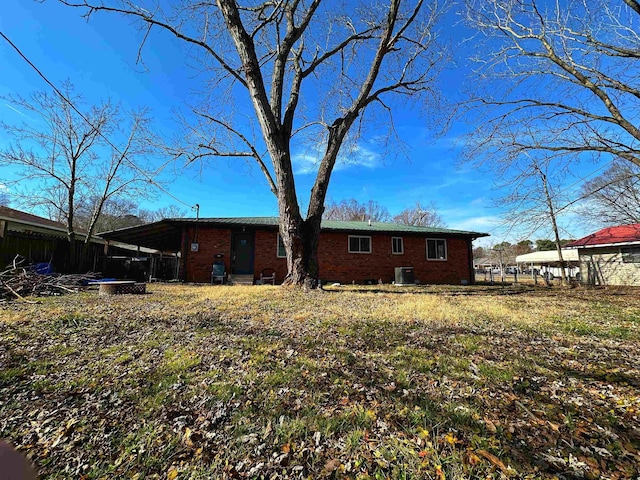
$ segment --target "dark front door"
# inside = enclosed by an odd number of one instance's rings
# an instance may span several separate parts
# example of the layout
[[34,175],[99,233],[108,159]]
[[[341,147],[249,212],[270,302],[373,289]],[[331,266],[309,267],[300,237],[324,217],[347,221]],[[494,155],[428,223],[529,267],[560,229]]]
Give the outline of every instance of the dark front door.
[[234,248],[234,266],[233,273],[240,274],[253,274],[254,240],[253,233],[236,233],[234,236],[234,240],[233,244]]

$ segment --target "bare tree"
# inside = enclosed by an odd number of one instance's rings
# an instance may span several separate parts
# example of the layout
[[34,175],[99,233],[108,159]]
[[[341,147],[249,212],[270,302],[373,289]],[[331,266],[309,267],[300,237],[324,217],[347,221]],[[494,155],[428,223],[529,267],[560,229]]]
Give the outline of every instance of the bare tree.
[[[111,12],[140,21],[144,43],[154,29],[164,30],[193,48],[194,60],[208,78],[207,88],[213,101],[204,100],[193,112],[201,121],[190,126],[190,148],[180,152],[192,161],[212,157],[236,157],[249,159],[259,166],[278,202],[281,234],[286,252],[288,272],[284,283],[317,287],[318,270],[317,253],[320,228],[327,190],[338,155],[344,143],[365,131],[371,121],[385,114],[389,125],[392,102],[404,99],[426,104],[437,99],[434,78],[442,66],[445,49],[436,44],[434,24],[441,12],[434,0],[407,2],[400,0],[325,2],[320,0],[252,1],[218,0],[211,2],[188,0],[170,5],[153,1],[60,0],[63,4],[83,8],[87,17],[98,12]],[[296,190],[292,156],[292,138],[302,132],[317,137],[318,169],[305,218],[301,213]]]
[[541,185],[545,203],[547,208],[548,217],[551,223],[556,249],[561,270],[561,279],[563,287],[568,285],[568,279],[566,273],[566,264],[563,258],[562,247],[562,243],[559,231],[557,220],[558,209],[554,201],[558,198],[552,194],[548,176],[546,172],[538,164],[534,164],[534,170],[538,176]]
[[497,170],[499,178],[504,182],[502,186],[510,192],[498,200],[497,204],[506,209],[503,226],[510,231],[516,230],[528,237],[537,232],[546,231],[552,233],[559,260],[562,267],[562,285],[568,285],[562,251],[562,243],[558,219],[563,211],[561,205],[567,198],[562,187],[566,173],[566,165],[560,166],[548,159],[537,159],[525,154],[526,164],[521,158],[519,163],[509,162],[501,164],[501,168]]
[[0,206],[8,206],[10,202],[9,196],[8,193],[4,192],[0,190]]
[[640,166],[640,130],[637,126],[637,113],[640,106],[640,70],[636,67],[640,56],[640,4],[635,0],[569,0],[550,2],[539,0],[466,0],[466,17],[470,26],[479,32],[475,40],[478,49],[479,77],[474,78],[473,102],[481,116],[477,121],[478,128],[473,137],[477,147],[469,154],[486,158],[516,158],[523,152],[537,151],[549,156],[571,157],[578,160],[588,157],[621,158]]
[[480,246],[473,248],[473,258],[475,259],[479,259],[484,257],[488,255],[488,250],[481,246]]
[[360,203],[353,198],[348,200],[343,200],[338,203],[334,201],[329,201],[326,206],[323,218],[330,220],[355,221],[365,221],[369,220],[377,222],[385,222],[390,220],[391,218],[387,209],[376,201],[370,200],[366,203]]
[[[561,243],[556,221],[559,195],[548,172],[560,168],[570,168],[573,161],[620,158],[640,166],[640,131],[637,127],[637,112],[640,105],[640,70],[636,69],[640,53],[640,6],[636,0],[567,0],[552,2],[540,0],[465,0],[467,25],[476,30],[478,76],[473,78],[472,109],[477,127],[467,153],[470,157],[490,165],[505,183],[508,178],[532,178],[538,186],[535,190],[543,202],[534,204],[542,216],[526,208],[522,190],[513,192],[511,215],[513,220],[529,216],[550,223],[561,260]],[[511,189],[519,185],[518,181],[511,183]]]
[[170,206],[160,208],[156,210],[139,210],[139,216],[143,223],[147,223],[159,221],[165,219],[178,218],[182,218],[186,216],[186,211],[175,205],[168,205]]
[[530,239],[525,239],[517,242],[513,247],[515,256],[531,253],[533,250],[533,243]]
[[[57,94],[51,95],[45,92],[36,92],[27,99],[17,96],[3,97],[15,108],[39,119],[39,123],[27,122],[17,125],[0,124],[14,141],[0,152],[0,166],[11,166],[18,169],[18,181],[11,187],[14,198],[27,207],[45,209],[50,218],[66,223],[70,251],[69,260],[71,269],[76,268],[76,239],[78,235],[76,212],[89,209],[87,202],[91,200],[90,213],[83,233],[86,243],[91,238],[105,203],[112,198],[144,194],[149,187],[137,172],[144,167],[142,160],[148,149],[148,143],[142,140],[148,121],[143,113],[133,113],[128,122],[120,114],[117,107],[109,102],[86,108],[82,116],[71,107],[69,100],[76,108],[83,107],[82,97],[74,93],[73,86],[67,82],[62,89],[63,97]],[[104,137],[122,138],[118,150],[104,144]],[[134,157],[140,165],[133,165]],[[122,130],[129,126],[128,133]]]
[[579,210],[580,217],[595,226],[634,224],[640,223],[640,169],[633,164],[622,161],[617,161],[601,175],[585,183],[582,188],[581,197],[585,198],[584,205]]
[[441,216],[437,212],[435,207],[432,203],[429,207],[424,207],[417,201],[415,207],[406,209],[401,212],[393,218],[394,222],[402,224],[427,227],[437,227],[441,228],[446,226]]
[[[143,224],[145,222],[139,218],[137,205],[131,198],[116,198],[107,199],[103,203],[102,210],[98,219],[94,224],[95,231],[98,233]],[[96,204],[100,202],[100,198],[92,198],[87,201],[83,202],[80,208],[76,211],[75,216],[78,230],[87,231],[92,221]]]

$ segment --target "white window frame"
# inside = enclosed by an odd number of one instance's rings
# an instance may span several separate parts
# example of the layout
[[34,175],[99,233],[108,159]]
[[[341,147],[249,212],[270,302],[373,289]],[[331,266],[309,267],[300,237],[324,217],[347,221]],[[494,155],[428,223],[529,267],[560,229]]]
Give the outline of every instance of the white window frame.
[[[447,243],[446,239],[440,238],[427,238],[426,241],[426,257],[428,261],[447,261],[448,257],[448,252]],[[443,241],[444,249],[444,258],[430,258],[429,255],[429,241],[433,241],[436,242],[435,247],[436,253],[437,255],[437,242],[441,241],[442,243]]]
[[636,246],[628,246],[624,247],[620,247],[620,252],[621,258],[623,263],[640,263],[640,247]]
[[[358,235],[349,235],[348,238],[348,253],[363,254],[372,254],[372,237],[370,236]],[[359,239],[363,238],[367,238],[369,241],[369,251],[352,251],[351,248],[351,240],[352,238],[357,238]]]
[[[286,258],[286,250],[284,246],[284,243],[280,234],[278,232],[277,236],[276,247],[276,254],[277,258]],[[280,255],[280,247],[281,243],[284,251],[284,255]]]
[[[397,255],[403,255],[404,253],[404,242],[403,237],[392,237],[391,242],[391,246],[392,254]],[[401,241],[400,242],[400,251],[394,251],[394,241],[396,241],[397,240]]]

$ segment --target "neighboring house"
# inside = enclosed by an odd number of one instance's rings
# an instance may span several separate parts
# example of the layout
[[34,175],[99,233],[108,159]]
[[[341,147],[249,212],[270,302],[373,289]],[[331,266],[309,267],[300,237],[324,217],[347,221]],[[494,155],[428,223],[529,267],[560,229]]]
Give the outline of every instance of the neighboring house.
[[632,224],[605,228],[585,237],[567,244],[564,248],[574,249],[578,252],[581,274],[581,281],[586,284],[593,285],[625,285],[640,286],[640,224]]
[[[66,225],[25,212],[0,205],[0,270],[11,264],[17,256],[23,259],[22,266],[37,264],[42,264],[42,271],[50,271],[67,274],[69,259],[69,245]],[[80,271],[102,271],[107,275],[122,278],[128,276],[145,281],[150,275],[171,279],[176,277],[175,258],[164,256],[157,251],[119,243],[109,243],[97,236],[92,237],[88,251],[83,250],[84,235],[79,231],[76,250],[79,258],[84,257]]]
[[67,264],[69,252],[66,226],[62,223],[0,205],[0,269],[12,262],[17,254],[25,259],[25,264],[48,263],[57,271],[64,271]]
[[[471,284],[473,279],[472,240],[488,234],[465,231],[372,222],[323,221],[318,252],[320,280],[324,282],[359,283],[381,282],[388,283],[393,281],[395,267],[412,267],[415,279],[423,283]],[[234,275],[247,275],[257,281],[263,271],[275,270],[277,283],[282,283],[287,273],[285,250],[278,232],[278,217],[249,217],[243,218],[167,219],[153,223],[100,234],[104,238],[159,249],[174,251],[180,254],[180,279],[187,282],[206,283],[210,281],[214,261],[224,261],[226,273]]]
[[474,258],[473,264],[476,271],[476,273],[483,273],[491,271],[495,271],[500,269],[500,263],[494,259],[487,257],[482,257],[478,258]]

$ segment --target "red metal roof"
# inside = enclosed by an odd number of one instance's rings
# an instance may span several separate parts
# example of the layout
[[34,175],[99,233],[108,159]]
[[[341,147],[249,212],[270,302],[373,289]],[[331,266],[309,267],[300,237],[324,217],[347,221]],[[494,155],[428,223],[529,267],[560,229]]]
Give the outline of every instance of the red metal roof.
[[608,227],[565,245],[565,247],[582,247],[604,245],[622,243],[627,243],[640,242],[640,224],[633,224],[631,225],[627,225]]

